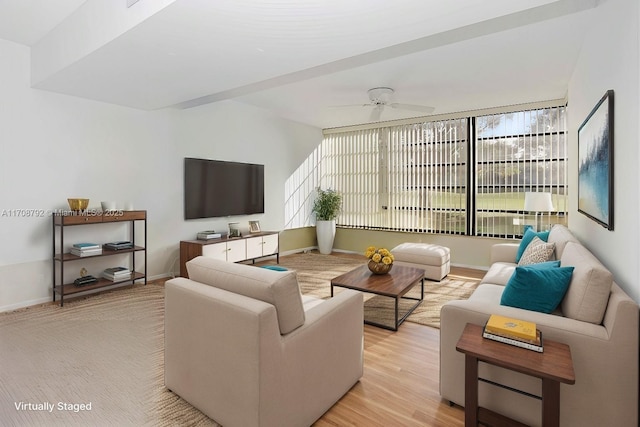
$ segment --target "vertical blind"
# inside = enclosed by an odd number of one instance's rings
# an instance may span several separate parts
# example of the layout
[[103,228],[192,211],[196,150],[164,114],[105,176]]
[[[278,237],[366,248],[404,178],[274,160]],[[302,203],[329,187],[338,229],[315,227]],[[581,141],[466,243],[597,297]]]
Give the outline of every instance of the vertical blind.
[[465,232],[466,204],[466,161],[467,131],[466,118],[445,121],[429,122],[385,128],[373,129],[327,135],[323,143],[323,164],[322,183],[325,188],[332,188],[343,193],[343,208],[337,224],[344,227],[405,231],[461,234]]
[[551,194],[554,210],[552,214],[541,215],[542,228],[549,228],[552,223],[566,223],[567,199],[567,149],[565,115],[566,107],[555,107],[542,109],[483,116],[476,117],[475,153],[476,161],[476,212],[475,219],[476,235],[504,237],[513,237],[521,235],[524,225],[536,226],[536,214],[523,211],[525,192],[543,192]]
[[[313,182],[325,189],[335,189],[343,194],[343,206],[336,224],[343,227],[414,232],[457,234],[513,238],[523,234],[524,226],[542,223],[546,229],[553,223],[567,224],[567,144],[564,106],[514,112],[482,115],[442,120],[328,133],[320,146],[319,167],[308,166],[307,170],[319,171],[319,178]],[[540,216],[523,210],[525,193],[530,191],[551,193],[555,211]],[[310,188],[298,183],[295,188]]]
[[399,126],[390,128],[389,155],[389,205],[390,217],[389,228],[402,231],[459,234],[465,232],[466,202],[466,133],[466,119],[450,120]]
[[343,196],[342,210],[337,222],[340,226],[362,228],[385,228],[385,218],[381,211],[381,205],[383,198],[381,191],[381,178],[384,174],[380,157],[380,150],[381,138],[379,129],[366,130],[329,135],[324,139],[322,146],[324,155],[321,182],[322,187],[338,190]]

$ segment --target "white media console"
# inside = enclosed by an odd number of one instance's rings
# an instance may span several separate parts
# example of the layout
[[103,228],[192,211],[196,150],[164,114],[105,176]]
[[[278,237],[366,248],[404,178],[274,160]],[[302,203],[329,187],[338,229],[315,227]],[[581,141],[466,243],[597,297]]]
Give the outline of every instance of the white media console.
[[231,262],[237,262],[255,259],[275,255],[279,263],[279,232],[260,232],[232,238],[226,237],[207,240],[189,240],[180,242],[180,275],[187,278],[186,262],[198,256],[204,256]]

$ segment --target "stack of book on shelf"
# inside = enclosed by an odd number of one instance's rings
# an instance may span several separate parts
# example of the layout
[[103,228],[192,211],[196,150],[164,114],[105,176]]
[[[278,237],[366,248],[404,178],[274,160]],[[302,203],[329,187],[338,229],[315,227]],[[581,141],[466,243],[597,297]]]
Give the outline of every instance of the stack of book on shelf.
[[131,271],[124,267],[112,267],[104,270],[102,274],[104,278],[111,280],[115,282],[120,281],[127,280],[131,278]]
[[103,247],[108,250],[116,250],[130,249],[134,248],[132,242],[128,241],[116,241],[118,242],[114,242],[104,243]]
[[77,286],[84,286],[92,284],[97,282],[99,280],[93,276],[89,275],[86,276],[83,276],[78,278],[74,280],[74,285]]
[[220,238],[222,237],[222,233],[216,232],[213,230],[205,230],[207,231],[202,231],[197,233],[197,239],[200,240],[206,240]]
[[483,333],[483,337],[489,339],[520,347],[538,352],[543,352],[543,345],[542,334],[537,328],[535,323],[498,315],[491,315],[484,328]]
[[77,243],[72,246],[70,253],[74,255],[81,257],[93,256],[102,254],[102,249],[99,244],[91,243]]

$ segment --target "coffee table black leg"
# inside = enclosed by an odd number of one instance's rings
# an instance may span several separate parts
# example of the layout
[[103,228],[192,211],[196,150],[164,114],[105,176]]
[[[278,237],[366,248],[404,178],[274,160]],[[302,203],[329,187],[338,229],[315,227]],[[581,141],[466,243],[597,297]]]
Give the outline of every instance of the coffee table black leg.
[[395,317],[394,315],[395,323],[395,328],[392,330],[396,331],[398,330],[399,324],[398,318],[399,312],[399,297],[396,297],[395,300]]
[[[399,327],[404,321],[421,303],[424,299],[424,277],[420,281],[421,291],[420,298],[409,298],[401,296],[393,297],[395,301],[394,312],[394,322],[391,326],[380,323],[369,321],[365,319],[363,323],[393,331],[397,331]],[[399,301],[402,299],[407,299],[412,300],[417,302],[410,308],[400,319],[399,312]],[[334,295],[334,285],[335,284],[331,283],[331,297],[335,296]]]

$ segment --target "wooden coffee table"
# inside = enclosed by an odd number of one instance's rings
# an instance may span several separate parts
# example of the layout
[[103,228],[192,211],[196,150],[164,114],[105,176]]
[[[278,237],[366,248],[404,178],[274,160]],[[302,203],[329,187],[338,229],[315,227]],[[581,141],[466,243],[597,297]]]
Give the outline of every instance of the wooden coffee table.
[[[331,280],[331,297],[334,293],[334,286],[351,289],[395,299],[394,322],[392,326],[364,319],[364,323],[391,330],[396,331],[401,323],[407,318],[424,299],[424,277],[425,271],[417,268],[394,265],[389,273],[382,275],[378,275],[371,273],[365,264],[349,272],[339,276]],[[399,319],[399,302],[401,299],[418,301]],[[418,284],[420,282],[421,289],[420,298],[404,297],[405,294]]]

